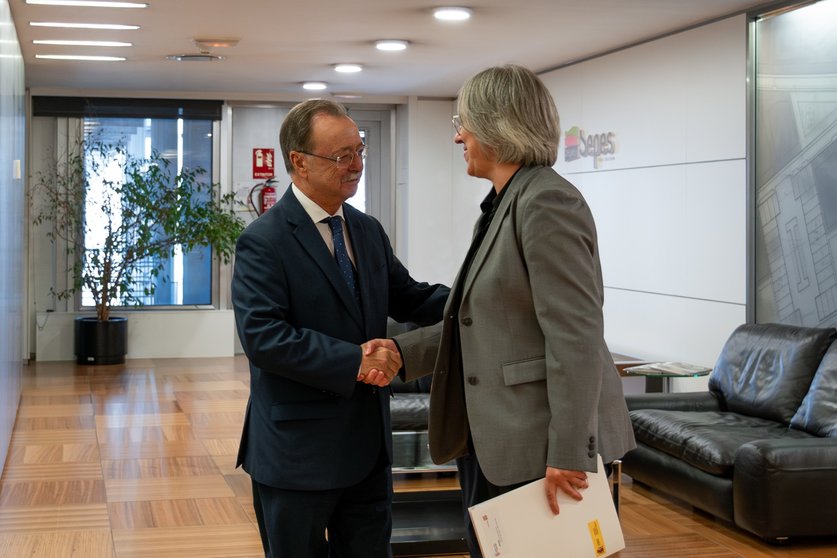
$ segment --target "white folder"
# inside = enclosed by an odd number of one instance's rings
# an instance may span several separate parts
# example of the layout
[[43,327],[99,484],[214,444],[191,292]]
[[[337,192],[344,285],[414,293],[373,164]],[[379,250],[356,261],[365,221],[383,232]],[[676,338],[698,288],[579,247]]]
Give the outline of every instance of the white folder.
[[599,558],[608,556],[625,548],[624,538],[600,455],[597,473],[587,473],[589,487],[580,491],[583,497],[581,501],[574,500],[559,489],[557,495],[560,513],[556,516],[550,510],[545,495],[544,478],[469,508],[470,517],[484,558]]

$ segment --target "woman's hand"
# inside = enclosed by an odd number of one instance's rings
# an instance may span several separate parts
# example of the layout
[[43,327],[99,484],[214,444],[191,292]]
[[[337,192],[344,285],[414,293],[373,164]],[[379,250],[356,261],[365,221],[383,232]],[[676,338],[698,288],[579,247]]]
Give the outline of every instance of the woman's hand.
[[545,485],[547,501],[551,510],[555,515],[559,514],[559,507],[556,496],[559,489],[577,501],[584,499],[579,491],[588,488],[587,473],[583,471],[577,471],[560,469],[551,467],[547,467],[545,477],[546,482]]

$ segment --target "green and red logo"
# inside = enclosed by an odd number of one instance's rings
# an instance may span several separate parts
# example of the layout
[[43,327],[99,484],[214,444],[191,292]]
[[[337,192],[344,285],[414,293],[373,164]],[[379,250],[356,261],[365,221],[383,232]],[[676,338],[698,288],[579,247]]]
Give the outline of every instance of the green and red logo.
[[585,129],[574,126],[565,132],[565,141],[564,158],[565,162],[569,162],[577,160],[584,157],[592,157],[594,162],[594,167],[599,168],[600,162],[605,159],[612,160],[616,151],[615,133],[611,132],[592,134],[585,133]]

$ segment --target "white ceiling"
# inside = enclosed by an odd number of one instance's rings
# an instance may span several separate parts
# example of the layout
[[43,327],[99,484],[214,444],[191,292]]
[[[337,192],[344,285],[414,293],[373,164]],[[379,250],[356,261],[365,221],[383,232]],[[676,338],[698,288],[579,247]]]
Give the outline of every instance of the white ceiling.
[[[519,62],[538,72],[766,4],[763,0],[464,0],[474,10],[471,21],[445,24],[432,18],[431,8],[445,4],[438,0],[148,0],[150,7],[139,10],[57,7],[25,4],[25,0],[9,0],[25,62],[26,84],[36,93],[71,94],[104,92],[135,97],[143,92],[179,92],[211,98],[279,99],[310,96],[301,90],[300,83],[309,80],[326,81],[331,94],[356,93],[367,99],[410,96],[454,97],[463,80],[487,66]],[[212,50],[226,59],[214,62],[176,62],[165,59],[168,54],[198,52],[194,38],[240,38],[238,47]],[[59,21],[140,24],[140,31],[97,31],[30,27],[29,21]],[[33,45],[32,39],[97,39],[133,42],[128,48],[100,48]],[[125,62],[72,62],[35,59],[35,54],[101,54],[127,56]],[[380,38],[406,39],[412,43],[407,52],[378,52],[371,43]],[[334,73],[332,65],[341,62],[363,63],[365,72],[350,75]]]

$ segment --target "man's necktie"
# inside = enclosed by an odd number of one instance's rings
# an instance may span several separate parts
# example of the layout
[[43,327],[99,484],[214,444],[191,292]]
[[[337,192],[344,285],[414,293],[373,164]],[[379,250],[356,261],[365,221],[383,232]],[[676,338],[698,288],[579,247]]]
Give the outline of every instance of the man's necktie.
[[360,299],[357,285],[355,272],[348,254],[345,241],[341,219],[339,216],[335,216],[324,219],[330,226],[334,248],[334,253],[339,269],[341,275],[355,299],[360,304]]

